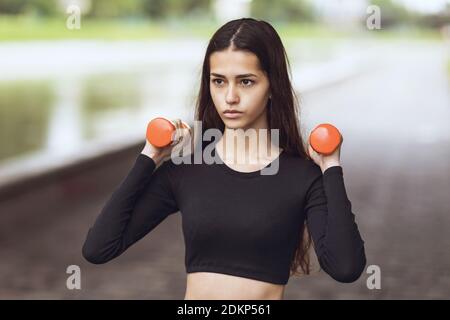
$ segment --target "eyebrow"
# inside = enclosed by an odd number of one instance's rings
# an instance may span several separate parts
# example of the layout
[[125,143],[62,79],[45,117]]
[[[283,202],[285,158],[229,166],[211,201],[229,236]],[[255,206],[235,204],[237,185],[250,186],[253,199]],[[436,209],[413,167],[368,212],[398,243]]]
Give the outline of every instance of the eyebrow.
[[[256,75],[251,73],[249,73],[245,74],[237,75],[236,78],[242,78],[253,77],[257,77]],[[209,75],[214,76],[222,78],[227,78],[223,75],[215,73],[212,73]]]

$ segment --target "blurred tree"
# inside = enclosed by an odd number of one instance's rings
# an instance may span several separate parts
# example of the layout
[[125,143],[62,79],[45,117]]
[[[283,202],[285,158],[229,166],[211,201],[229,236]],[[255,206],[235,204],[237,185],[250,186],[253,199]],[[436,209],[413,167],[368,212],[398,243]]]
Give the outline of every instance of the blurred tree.
[[37,15],[46,16],[55,15],[61,12],[57,0],[28,0],[30,1],[26,1],[25,9],[25,13],[28,14],[33,14]]
[[209,13],[211,9],[211,2],[214,0],[142,0],[142,7],[146,15],[155,18],[180,17],[179,18],[191,15],[200,14],[204,13],[205,14]]
[[407,8],[390,0],[371,0],[371,4],[379,6],[381,10],[381,19],[383,28],[386,27],[390,27],[400,25],[406,25],[429,28],[440,28],[450,23],[450,5],[448,5],[448,9],[439,13],[431,14],[425,14],[411,11]]
[[87,15],[87,16],[92,17],[99,17],[112,18],[116,17],[137,16],[141,14],[141,10],[142,0],[117,0],[113,1],[109,0],[92,0],[91,4],[91,8]]
[[420,26],[432,28],[439,29],[445,26],[450,25],[450,12],[446,13],[447,12],[441,12],[443,13],[429,14],[431,15],[418,16],[414,19],[417,23]]
[[0,0],[0,14],[17,14],[22,13],[24,9],[26,4],[29,1],[25,0]]
[[383,28],[388,28],[392,26],[409,23],[413,15],[404,7],[396,3],[391,0],[370,0],[371,4],[379,7],[381,12],[381,24]]
[[275,1],[271,0],[253,0],[251,3],[251,15],[258,18],[270,21],[289,22],[310,22],[314,20],[314,11],[309,1],[303,0],[279,0]]
[[152,18],[157,19],[162,17],[165,16],[167,8],[166,1],[164,0],[142,0],[142,9],[145,15],[147,15]]
[[46,16],[57,14],[59,12],[59,8],[57,0],[0,0],[0,14],[32,14]]
[[[215,0],[113,0],[90,0],[90,9],[86,16],[91,17],[104,17],[104,18],[148,16],[152,18],[165,18],[170,17],[181,18],[192,15],[197,15],[206,14],[211,12],[211,2]],[[0,14],[26,14],[49,15],[55,15],[61,12],[61,7],[58,0],[0,0]]]

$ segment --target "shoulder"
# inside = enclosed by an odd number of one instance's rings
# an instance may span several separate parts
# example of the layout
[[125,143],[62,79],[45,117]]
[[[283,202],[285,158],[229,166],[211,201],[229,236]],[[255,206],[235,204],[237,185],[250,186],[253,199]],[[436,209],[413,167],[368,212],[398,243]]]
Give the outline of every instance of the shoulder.
[[189,155],[176,157],[171,157],[166,160],[159,165],[156,169],[159,175],[164,175],[174,184],[178,184],[184,175],[186,170],[190,167],[189,164],[192,163],[192,156],[190,153]]
[[187,156],[179,157],[171,157],[162,162],[157,168],[158,170],[165,171],[168,173],[173,174],[177,173],[183,170],[185,170],[186,166],[186,164],[190,163],[191,158],[191,154]]
[[303,178],[316,178],[322,174],[320,167],[312,160],[302,157],[298,155],[289,154],[285,154],[284,158],[285,162],[284,161],[285,165],[289,170],[292,174],[298,173],[302,175]]

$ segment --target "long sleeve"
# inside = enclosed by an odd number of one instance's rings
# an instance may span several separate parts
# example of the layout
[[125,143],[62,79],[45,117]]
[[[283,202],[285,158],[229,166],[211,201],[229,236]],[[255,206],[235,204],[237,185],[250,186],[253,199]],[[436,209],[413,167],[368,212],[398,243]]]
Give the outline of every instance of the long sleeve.
[[346,193],[343,176],[343,171],[341,166],[334,166],[329,168],[322,174],[319,167],[315,166],[318,171],[307,193],[307,202],[305,208],[308,229],[314,242],[314,246],[321,268],[334,279],[339,282],[348,283],[356,281],[360,276],[366,265],[366,259],[363,239],[361,238],[349,200]]
[[156,165],[153,159],[140,153],[131,170],[114,192],[104,206],[93,225],[88,231],[82,250],[83,257],[88,261],[95,264],[105,263],[122,254],[126,249],[151,231],[169,215],[179,211],[178,207],[173,195],[168,175],[169,161],[164,162],[155,171]]

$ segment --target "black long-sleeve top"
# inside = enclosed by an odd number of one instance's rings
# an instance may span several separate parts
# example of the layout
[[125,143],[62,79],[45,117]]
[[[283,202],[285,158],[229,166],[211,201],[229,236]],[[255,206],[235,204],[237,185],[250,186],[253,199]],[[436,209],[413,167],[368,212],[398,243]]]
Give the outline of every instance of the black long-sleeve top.
[[149,233],[169,215],[180,212],[182,219],[182,229],[185,242],[185,272],[214,272],[238,276],[278,284],[287,284],[290,274],[290,269],[300,237],[301,226],[306,221],[321,268],[335,280],[341,282],[354,282],[359,278],[366,265],[364,243],[359,232],[346,191],[341,166],[330,167],[322,174],[320,167],[313,162],[282,151],[276,160],[263,169],[278,167],[276,173],[263,175],[262,170],[250,172],[236,171],[222,162],[209,164],[195,162],[193,155],[188,156],[190,163],[177,164],[170,158],[157,167],[153,159],[143,154],[138,155],[132,168],[107,201],[87,235],[82,251],[84,258],[93,264],[103,264],[122,254],[126,249]]

